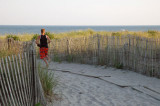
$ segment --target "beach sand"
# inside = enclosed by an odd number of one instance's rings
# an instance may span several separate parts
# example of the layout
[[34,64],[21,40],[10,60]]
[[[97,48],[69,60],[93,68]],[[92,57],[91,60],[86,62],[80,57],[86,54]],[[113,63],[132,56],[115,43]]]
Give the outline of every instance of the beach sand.
[[62,99],[57,101],[53,101],[52,103],[48,103],[48,106],[160,106],[160,79],[145,76],[128,70],[125,70],[117,69],[109,67],[105,68],[104,66],[84,65],[85,64],[64,63],[66,62],[61,63],[51,62],[48,70],[54,72],[55,76],[58,77],[59,83],[58,87],[56,88],[55,92],[57,92]]

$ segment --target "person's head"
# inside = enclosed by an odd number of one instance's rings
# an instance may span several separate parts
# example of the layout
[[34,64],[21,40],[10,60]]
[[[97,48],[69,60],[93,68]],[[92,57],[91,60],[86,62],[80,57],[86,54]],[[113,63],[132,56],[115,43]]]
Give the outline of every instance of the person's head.
[[45,33],[45,29],[41,29],[41,34],[44,35]]

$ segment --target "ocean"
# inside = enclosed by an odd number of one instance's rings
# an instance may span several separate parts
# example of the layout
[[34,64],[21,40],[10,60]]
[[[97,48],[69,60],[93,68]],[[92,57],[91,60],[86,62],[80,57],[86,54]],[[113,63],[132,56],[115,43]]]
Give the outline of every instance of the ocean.
[[45,28],[47,32],[51,32],[55,33],[66,32],[72,31],[83,30],[91,29],[97,31],[126,31],[124,30],[131,31],[142,31],[155,30],[160,31],[160,25],[152,26],[154,25],[146,26],[54,26],[48,25],[44,26],[40,25],[0,25],[0,35],[11,34],[20,34],[29,33],[36,34],[34,33],[40,34],[40,30],[41,28]]

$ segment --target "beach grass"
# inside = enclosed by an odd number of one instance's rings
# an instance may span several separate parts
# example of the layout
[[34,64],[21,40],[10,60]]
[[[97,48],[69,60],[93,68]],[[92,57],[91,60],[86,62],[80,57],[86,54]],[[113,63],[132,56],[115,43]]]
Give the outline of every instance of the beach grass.
[[[114,32],[100,31],[95,31],[91,29],[86,29],[88,30],[71,31],[70,32],[56,33],[46,32],[46,36],[47,35],[52,39],[61,39],[67,37],[75,38],[76,36],[76,38],[81,37],[93,35],[97,34],[101,35],[112,36],[117,36],[128,35],[132,35],[141,37],[152,38],[160,38],[160,31],[149,30],[147,31],[118,31],[116,32],[112,31]],[[20,41],[29,41],[33,39],[34,38],[36,39],[39,34],[29,34],[25,33],[27,34],[23,34],[13,35],[18,37]],[[0,36],[0,39],[5,39],[10,35],[3,35],[5,36]]]
[[[58,40],[66,38],[78,38],[76,39],[83,37],[87,37],[88,35],[88,37],[93,35],[97,35],[98,33],[98,35],[109,36],[123,36],[121,35],[125,36],[130,35],[138,37],[148,38],[152,38],[157,39],[155,38],[160,38],[160,31],[149,30],[147,31],[141,31],[137,32],[133,31],[121,31],[115,32],[99,31],[95,31],[91,29],[86,29],[88,30],[71,31],[70,32],[56,33],[46,32],[46,36],[47,34],[51,39]],[[36,38],[40,35],[38,34],[30,34],[24,33],[26,34],[20,34],[16,35],[12,34],[7,34],[9,35],[5,34],[4,36],[0,36],[0,40],[3,41],[4,41],[8,38],[13,38],[15,40],[26,42],[24,41],[30,41],[34,39],[38,39]],[[17,50],[18,49],[12,49],[8,50],[7,48],[9,47],[5,46],[2,46],[1,44],[0,48],[1,52],[0,50],[0,57],[7,56],[9,55],[18,53]]]
[[40,62],[38,65],[38,71],[39,75],[43,90],[44,90],[45,97],[50,100],[54,95],[55,94],[54,91],[57,85],[58,85],[58,81],[56,77],[55,77],[53,72],[51,72],[48,70],[44,68],[42,68]]
[[23,45],[22,44],[22,43],[15,42],[13,43],[8,44],[7,40],[6,39],[2,39],[1,41],[0,39],[0,59],[2,57],[14,55],[18,55],[17,54],[22,52],[24,50],[21,49]]

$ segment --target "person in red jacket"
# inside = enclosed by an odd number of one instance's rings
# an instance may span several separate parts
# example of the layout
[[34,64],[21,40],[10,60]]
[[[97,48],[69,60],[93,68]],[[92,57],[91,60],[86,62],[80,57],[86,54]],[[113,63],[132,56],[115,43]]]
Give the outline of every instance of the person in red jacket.
[[[40,48],[39,53],[40,51],[40,58],[43,59],[46,64],[47,68],[48,67],[48,63],[50,61],[49,57],[48,56],[48,43],[52,42],[51,41],[50,38],[46,35],[45,34],[45,29],[41,29],[41,35],[39,35],[36,41],[36,43]],[[40,45],[39,43],[40,40]],[[48,62],[46,61],[48,60]]]

